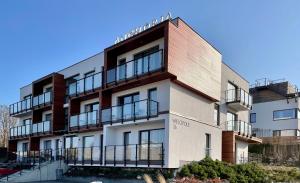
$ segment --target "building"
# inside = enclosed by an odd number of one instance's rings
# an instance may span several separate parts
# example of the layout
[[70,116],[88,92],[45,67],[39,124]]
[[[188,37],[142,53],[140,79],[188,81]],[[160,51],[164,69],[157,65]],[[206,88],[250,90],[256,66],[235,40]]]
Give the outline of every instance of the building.
[[241,163],[247,161],[248,143],[256,143],[261,141],[251,135],[251,126],[248,122],[248,115],[252,102],[247,81],[222,62],[222,55],[180,18],[165,20],[151,27],[107,48],[102,52],[64,69],[41,78],[20,89],[20,101],[10,106],[11,115],[18,118],[19,126],[10,129],[9,151],[17,153],[19,160],[27,160],[31,157],[41,157],[62,158],[71,166],[75,166],[140,167],[177,168],[188,162],[202,159],[206,156],[235,163]]
[[298,91],[297,87],[289,82],[282,79],[278,80],[261,79],[257,80],[250,90],[253,97],[253,104],[250,116],[250,120],[253,126],[253,132],[256,136],[261,137],[295,137],[300,135],[299,106],[300,106],[299,101]]

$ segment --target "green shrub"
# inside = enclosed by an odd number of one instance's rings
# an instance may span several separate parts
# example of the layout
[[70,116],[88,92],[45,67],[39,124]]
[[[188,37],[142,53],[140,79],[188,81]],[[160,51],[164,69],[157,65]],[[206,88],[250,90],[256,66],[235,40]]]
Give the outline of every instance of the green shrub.
[[222,179],[226,179],[233,183],[239,182],[252,183],[256,183],[267,182],[267,175],[261,167],[256,164],[252,163],[245,164],[239,165],[232,165],[224,162],[218,161],[219,160],[214,161],[210,158],[206,158],[198,162],[193,162],[189,164],[184,166],[181,170],[178,175],[181,177],[195,177],[201,180],[211,179],[219,177]]

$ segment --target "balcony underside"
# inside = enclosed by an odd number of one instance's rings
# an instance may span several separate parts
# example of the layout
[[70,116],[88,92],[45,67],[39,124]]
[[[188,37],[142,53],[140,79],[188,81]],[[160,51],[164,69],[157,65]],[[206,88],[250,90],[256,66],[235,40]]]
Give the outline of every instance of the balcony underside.
[[244,141],[248,143],[253,144],[262,143],[262,139],[252,136],[246,135],[241,134],[237,132],[235,132],[235,138],[238,140]]
[[95,131],[102,130],[103,128],[103,126],[99,124],[96,124],[92,125],[87,125],[74,127],[70,127],[69,130],[71,132],[84,132]]
[[10,114],[10,116],[15,117],[23,117],[31,114],[32,112],[32,110],[26,110],[28,111],[17,112],[19,113]]
[[251,107],[248,106],[241,103],[242,102],[237,101],[235,102],[227,102],[228,107],[236,111],[246,111],[250,110]]

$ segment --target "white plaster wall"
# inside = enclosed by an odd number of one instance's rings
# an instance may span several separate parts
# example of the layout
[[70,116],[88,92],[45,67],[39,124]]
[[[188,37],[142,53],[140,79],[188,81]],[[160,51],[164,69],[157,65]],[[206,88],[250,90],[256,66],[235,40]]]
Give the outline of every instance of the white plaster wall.
[[164,47],[164,38],[159,38],[161,39],[156,40],[145,45],[130,51],[125,53],[118,56],[117,57],[118,62],[121,58],[122,59],[126,58],[126,62],[133,60],[135,54],[136,54],[143,51],[148,49],[150,48],[158,45],[160,50],[161,49],[165,48]]
[[247,161],[248,157],[248,144],[249,143],[238,140],[236,140],[236,160],[237,164],[244,163],[242,162],[241,161],[242,157],[245,157]]
[[168,154],[168,164],[167,164],[169,168],[177,168],[188,162],[194,161],[198,161],[205,158],[206,140],[205,133],[211,134],[211,158],[221,160],[221,151],[222,146],[221,143],[222,135],[222,131],[220,128],[203,123],[180,116],[172,114],[170,114],[169,127],[169,137],[168,142],[169,146],[166,154]]
[[161,81],[145,85],[140,87],[136,87],[131,89],[119,92],[113,93],[112,98],[112,106],[117,105],[117,101],[118,97],[133,93],[139,92],[140,96],[140,100],[147,99],[148,97],[148,90],[153,88],[157,88],[157,96],[159,104],[159,111],[165,111],[169,110],[170,94],[170,83],[172,83],[168,80],[164,80],[162,81]]
[[102,70],[102,66],[104,66],[104,52],[101,52],[84,60],[73,65],[62,70],[58,71],[58,73],[63,74],[65,78],[68,78],[75,75],[80,74],[80,78],[83,78],[85,73],[95,70],[95,73],[103,71]]
[[48,84],[44,86],[43,87],[43,92],[45,93],[47,88],[52,87],[52,83],[51,83],[49,84]]
[[214,125],[213,118],[214,104],[215,103],[211,101],[206,99],[205,98],[195,94],[192,92],[176,84],[172,83],[171,82],[170,93],[170,113],[181,115],[200,122],[209,124]]
[[261,103],[258,103],[254,104],[252,108],[251,113],[256,113],[256,123],[252,123],[252,127],[254,128],[267,129],[275,130],[294,129],[300,129],[299,123],[299,119],[295,119],[279,120],[273,121],[273,111],[278,110],[290,109],[294,108],[298,108],[298,103],[293,100],[289,100],[289,102],[286,101],[288,100],[279,100],[275,101]]
[[25,96],[27,96],[32,94],[32,84],[28,84],[30,85],[22,86],[24,87],[20,88],[20,100],[23,100]]

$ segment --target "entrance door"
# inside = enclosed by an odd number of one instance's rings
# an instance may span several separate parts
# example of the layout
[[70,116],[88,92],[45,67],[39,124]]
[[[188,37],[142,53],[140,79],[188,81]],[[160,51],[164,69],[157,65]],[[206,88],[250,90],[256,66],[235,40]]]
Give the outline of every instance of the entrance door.
[[124,151],[125,159],[126,161],[131,159],[131,155],[130,140],[130,136],[131,132],[125,132],[124,135]]
[[94,144],[94,136],[87,136],[83,137],[83,152],[82,150],[83,156],[82,156],[83,158],[83,162],[88,162],[92,161],[93,149],[92,151]]

